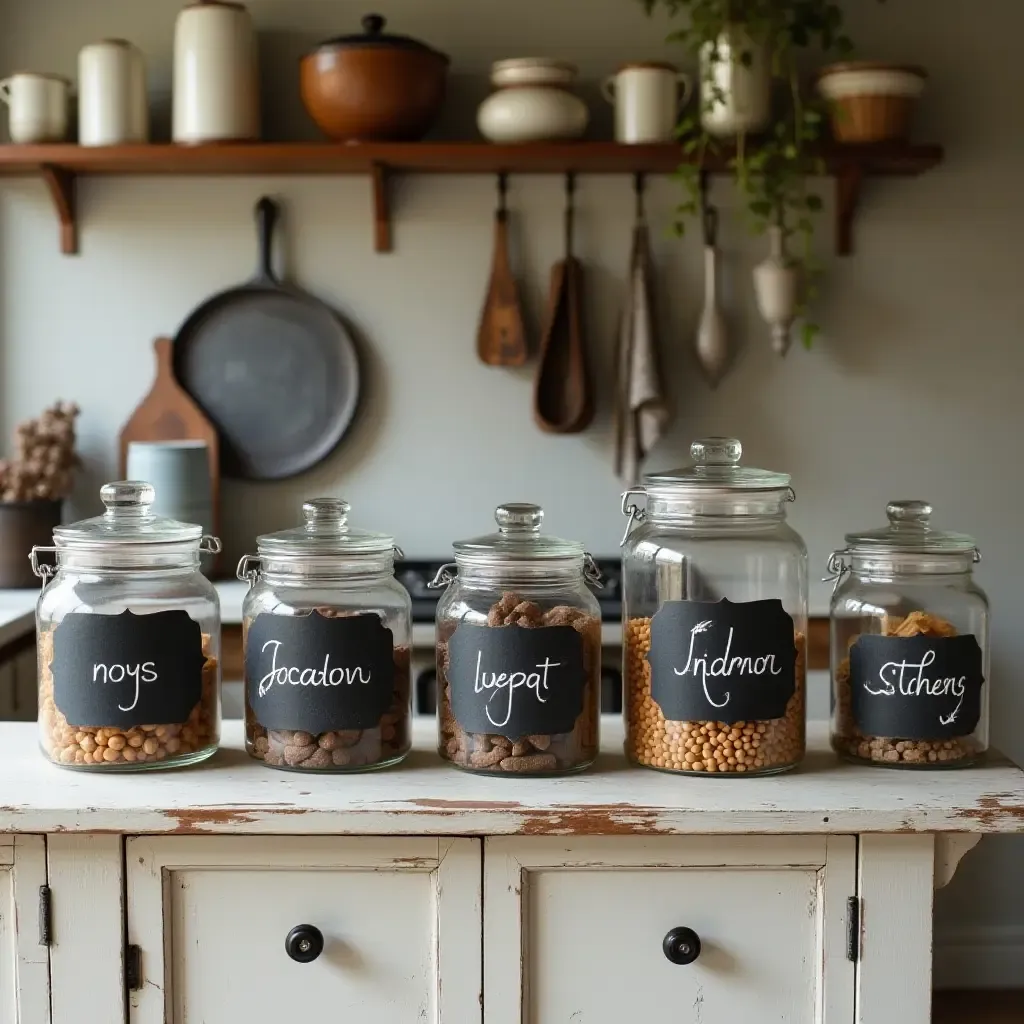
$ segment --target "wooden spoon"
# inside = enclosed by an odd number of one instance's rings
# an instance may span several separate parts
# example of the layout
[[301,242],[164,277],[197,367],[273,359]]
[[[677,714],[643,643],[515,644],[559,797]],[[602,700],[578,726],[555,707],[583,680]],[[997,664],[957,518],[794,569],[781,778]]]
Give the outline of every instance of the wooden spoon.
[[545,431],[565,434],[581,432],[588,426],[594,416],[594,402],[589,380],[583,324],[582,266],[573,254],[573,209],[574,175],[568,174],[566,182],[566,256],[552,268],[550,295],[534,392],[534,410],[536,423]]
[[527,360],[529,351],[516,282],[510,266],[508,236],[508,220],[506,202],[507,178],[502,173],[499,177],[499,203],[495,219],[495,238],[492,271],[478,329],[477,344],[479,358],[488,366],[522,366]]

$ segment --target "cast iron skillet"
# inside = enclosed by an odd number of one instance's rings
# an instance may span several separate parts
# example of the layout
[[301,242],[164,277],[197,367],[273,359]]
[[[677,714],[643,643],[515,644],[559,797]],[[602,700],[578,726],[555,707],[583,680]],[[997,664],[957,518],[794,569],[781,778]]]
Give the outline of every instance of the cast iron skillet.
[[215,425],[220,436],[222,469],[225,476],[258,480],[282,479],[304,472],[327,456],[345,434],[356,412],[359,390],[358,353],[349,331],[336,312],[316,298],[279,281],[271,268],[272,240],[279,207],[266,196],[255,207],[260,265],[252,281],[210,298],[190,315],[175,337],[173,352],[175,376]]

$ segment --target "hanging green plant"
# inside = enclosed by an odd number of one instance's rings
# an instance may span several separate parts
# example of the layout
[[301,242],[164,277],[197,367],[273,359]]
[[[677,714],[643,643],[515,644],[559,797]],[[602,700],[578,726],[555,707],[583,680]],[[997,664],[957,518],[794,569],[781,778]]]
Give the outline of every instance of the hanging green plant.
[[[829,0],[640,0],[648,14],[662,7],[672,16],[683,15],[687,21],[668,36],[696,57],[700,65],[700,107],[682,119],[676,131],[686,158],[675,173],[684,186],[684,197],[678,207],[677,232],[684,233],[687,220],[699,212],[702,196],[701,181],[708,164],[727,165],[744,199],[752,230],[759,235],[771,230],[775,249],[800,272],[795,311],[800,320],[803,345],[809,348],[820,329],[808,316],[821,271],[813,252],[815,216],[822,208],[821,198],[810,188],[810,179],[824,171],[816,151],[826,123],[820,103],[805,97],[797,65],[799,52],[814,47],[824,55],[845,56],[852,50],[840,5]],[[779,103],[772,107],[773,88],[781,83]]]

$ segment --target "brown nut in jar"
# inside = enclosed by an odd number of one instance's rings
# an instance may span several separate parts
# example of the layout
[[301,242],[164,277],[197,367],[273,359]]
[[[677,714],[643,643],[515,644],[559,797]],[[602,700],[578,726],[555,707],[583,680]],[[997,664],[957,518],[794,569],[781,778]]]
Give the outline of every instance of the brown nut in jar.
[[[299,729],[267,729],[257,720],[247,685],[245,703],[246,749],[251,756],[271,766],[306,771],[322,770],[335,772],[356,771],[392,764],[406,755],[411,746],[410,692],[410,651],[408,647],[394,647],[393,652],[393,682],[390,704],[375,725],[366,728],[334,729],[314,733]],[[322,608],[318,612],[328,617],[339,617],[344,613]],[[243,625],[244,637],[248,637],[249,620]]]
[[927,768],[951,767],[975,761],[980,752],[980,744],[971,736],[935,736],[930,738],[868,735],[858,726],[854,712],[851,679],[851,651],[861,635],[878,635],[897,638],[926,637],[946,638],[957,636],[958,632],[951,622],[919,608],[904,616],[887,615],[882,618],[880,632],[865,634],[859,629],[847,640],[846,655],[837,666],[834,679],[836,699],[832,745],[837,753],[852,760],[875,763],[885,766]]
[[796,632],[795,692],[789,700],[783,718],[760,721],[675,721],[666,719],[652,693],[651,668],[648,658],[651,644],[651,618],[638,617],[628,620],[625,627],[625,688],[626,754],[635,763],[670,771],[705,773],[760,773],[783,770],[799,762],[805,751],[806,637]]
[[69,722],[55,703],[53,674],[54,630],[45,630],[38,634],[37,647],[39,670],[39,717],[41,741],[44,751],[52,761],[60,765],[104,770],[159,766],[168,762],[189,763],[217,745],[218,739],[218,662],[212,655],[212,638],[206,633],[202,638],[205,659],[202,670],[201,698],[184,722],[145,724],[131,728],[82,726]]
[[517,593],[508,591],[489,608],[485,628],[499,630],[515,626],[531,629],[556,626],[570,627],[578,633],[582,642],[583,677],[582,708],[571,729],[560,733],[536,732],[511,737],[500,731],[468,731],[457,718],[453,706],[451,643],[458,626],[451,624],[440,627],[437,646],[439,738],[439,754],[446,760],[473,771],[495,774],[554,774],[583,769],[589,765],[597,755],[601,656],[601,620],[579,608],[563,604],[544,610],[537,601],[525,600]]

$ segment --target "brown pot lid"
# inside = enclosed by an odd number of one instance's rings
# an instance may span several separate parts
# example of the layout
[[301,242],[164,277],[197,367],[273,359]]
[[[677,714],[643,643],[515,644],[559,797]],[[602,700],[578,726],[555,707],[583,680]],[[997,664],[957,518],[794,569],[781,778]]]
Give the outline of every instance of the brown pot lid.
[[830,74],[857,71],[892,71],[909,73],[927,79],[929,74],[924,68],[918,65],[893,63],[881,61],[846,61],[829,64],[819,69],[816,74],[816,78],[820,79]]
[[420,41],[407,36],[385,33],[386,19],[378,14],[368,14],[362,18],[363,33],[336,37],[319,44],[317,50],[326,48],[379,49],[396,49],[429,53],[449,63],[449,57]]
[[664,70],[675,74],[679,74],[679,68],[671,63],[655,61],[640,61],[638,62],[631,62],[620,65],[617,69],[616,73],[628,70],[637,69]]

